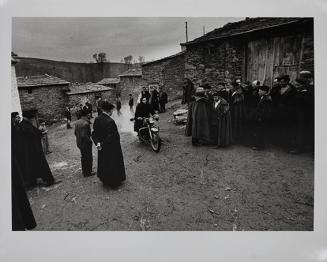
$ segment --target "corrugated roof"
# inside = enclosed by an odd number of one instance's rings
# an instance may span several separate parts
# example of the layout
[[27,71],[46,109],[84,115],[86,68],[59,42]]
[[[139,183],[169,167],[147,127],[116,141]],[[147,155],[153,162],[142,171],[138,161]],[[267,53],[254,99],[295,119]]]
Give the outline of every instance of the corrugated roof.
[[17,82],[18,88],[33,87],[49,86],[56,85],[66,85],[70,84],[70,82],[60,79],[60,78],[48,75],[39,75],[37,76],[31,76],[21,77],[17,77]]
[[118,78],[105,78],[96,83],[97,84],[103,85],[108,84],[116,84],[120,83],[120,79]]
[[283,17],[278,18],[278,17],[271,18],[267,17],[262,18],[261,16],[256,18],[249,18],[237,22],[229,23],[220,28],[214,29],[216,30],[211,31],[204,35],[191,41],[186,43],[182,43],[181,45],[189,45],[196,44],[207,41],[215,39],[223,38],[237,35],[249,33],[260,30],[264,30],[270,28],[277,27],[289,24],[296,23],[305,23],[314,20],[311,18],[301,18],[295,17],[291,18]]
[[173,55],[169,56],[156,60],[144,63],[144,64],[141,65],[144,66],[155,63],[160,62],[167,60],[183,55],[185,52],[186,51],[182,51],[178,53]]
[[87,83],[85,84],[74,84],[69,87],[70,91],[69,91],[65,94],[70,95],[71,95],[87,93],[91,93],[107,91],[113,90],[113,88],[100,85],[92,83]]
[[121,74],[120,73],[119,77],[132,76],[142,76],[142,69],[140,68],[135,68],[133,69],[129,69]]

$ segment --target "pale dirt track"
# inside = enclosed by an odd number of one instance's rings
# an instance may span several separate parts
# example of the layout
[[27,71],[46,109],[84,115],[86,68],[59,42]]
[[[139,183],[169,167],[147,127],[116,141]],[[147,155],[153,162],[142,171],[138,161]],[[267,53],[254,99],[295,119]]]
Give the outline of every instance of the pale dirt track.
[[[120,118],[115,117],[121,131],[121,141],[126,169],[127,179],[123,186],[116,191],[104,188],[96,176],[83,178],[80,168],[80,155],[75,143],[73,129],[67,130],[64,124],[49,127],[49,139],[53,153],[47,156],[51,168],[55,177],[63,182],[50,188],[37,188],[28,193],[38,225],[35,230],[208,230],[275,230],[313,230],[314,161],[312,155],[291,155],[279,149],[270,148],[265,151],[254,151],[247,147],[236,145],[226,149],[218,149],[207,147],[193,147],[189,137],[185,137],[183,128],[172,123],[172,113],[176,105],[160,116],[161,136],[163,140],[162,151],[157,154],[151,151],[150,147],[140,144],[134,134],[129,131],[131,127],[125,110]],[[96,151],[94,147],[94,169],[96,171]]]

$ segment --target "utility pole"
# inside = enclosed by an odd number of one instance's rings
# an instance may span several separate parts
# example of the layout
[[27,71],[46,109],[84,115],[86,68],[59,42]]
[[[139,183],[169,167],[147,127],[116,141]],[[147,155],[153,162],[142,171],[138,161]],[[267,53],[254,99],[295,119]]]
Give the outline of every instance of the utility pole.
[[188,42],[188,33],[187,20],[185,23],[186,37],[186,42]]
[[203,35],[205,35],[205,26],[203,26]]

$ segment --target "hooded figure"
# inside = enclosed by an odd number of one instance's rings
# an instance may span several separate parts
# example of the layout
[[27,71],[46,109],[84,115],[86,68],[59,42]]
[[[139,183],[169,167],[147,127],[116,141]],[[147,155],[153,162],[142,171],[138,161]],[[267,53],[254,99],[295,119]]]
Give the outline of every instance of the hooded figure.
[[35,219],[26,193],[23,179],[23,175],[21,167],[20,156],[21,142],[19,139],[19,127],[17,126],[18,122],[14,118],[19,118],[18,112],[12,113],[11,138],[11,173],[12,211],[12,231],[22,231],[26,229],[32,229],[36,227]]
[[31,123],[33,115],[28,112],[23,114],[24,119],[22,121],[19,126],[22,138],[21,140],[22,146],[22,156],[21,158],[22,162],[21,164],[24,177],[24,182],[28,188],[34,188],[37,184],[37,178],[42,178],[46,186],[54,185],[54,178],[51,171],[47,161],[43,152],[42,143],[41,145],[42,132]]
[[234,89],[232,93],[231,100],[231,111],[233,134],[233,138],[235,142],[242,142],[243,138],[243,132],[245,116],[244,93],[243,95],[242,87],[238,84],[239,83],[233,83]]
[[97,175],[104,185],[112,188],[116,188],[126,179],[124,162],[123,155],[120,143],[120,137],[115,121],[111,117],[114,107],[111,103],[105,101],[102,105],[103,113],[95,119],[93,127],[94,130],[92,134],[92,138],[98,150],[98,158]]
[[205,92],[203,88],[198,88],[194,97],[194,102],[191,103],[189,107],[187,123],[185,132],[186,136],[192,136],[192,145],[204,144],[208,144],[212,142],[210,131],[211,107],[209,99],[205,97]]

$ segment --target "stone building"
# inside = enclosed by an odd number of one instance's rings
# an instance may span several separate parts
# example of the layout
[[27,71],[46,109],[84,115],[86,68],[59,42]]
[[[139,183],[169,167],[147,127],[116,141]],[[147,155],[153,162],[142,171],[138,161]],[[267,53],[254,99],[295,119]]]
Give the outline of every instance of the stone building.
[[67,105],[71,107],[77,107],[81,104],[86,104],[84,103],[88,100],[93,106],[94,111],[95,109],[96,101],[100,96],[102,100],[106,100],[112,103],[116,102],[115,101],[114,89],[110,87],[105,86],[92,83],[87,83],[85,84],[74,84],[69,87],[69,91],[67,93],[66,91],[67,99]]
[[217,87],[217,83],[222,82],[229,82],[239,78],[242,81],[251,81],[258,80],[266,85],[271,86],[274,78],[283,74],[289,74],[292,81],[296,78],[301,70],[308,70],[314,73],[314,51],[313,28],[313,18],[247,18],[241,21],[227,24],[187,43],[181,43],[182,47],[185,51],[185,77],[190,79],[195,85],[199,84],[202,79],[206,79],[209,84],[213,87]]
[[138,97],[142,89],[143,84],[144,85],[142,77],[142,70],[141,68],[137,68],[135,69],[130,69],[124,72],[123,74],[119,75],[120,81],[120,89],[118,93],[120,94],[121,98],[121,99],[123,103],[127,101],[130,93],[133,95],[135,102]]
[[48,75],[38,75],[40,76],[17,77],[17,83],[21,105],[23,112],[29,111],[33,113],[36,119],[42,118],[49,122],[53,122],[62,119],[66,103],[66,98],[65,93],[68,89],[70,83],[59,78]]
[[120,79],[118,78],[105,78],[95,84],[102,85],[108,87],[114,88],[113,89],[113,90],[115,94],[116,96],[116,94],[120,94],[121,90],[120,89]]
[[179,53],[157,60],[145,63],[142,66],[142,70],[143,78],[145,85],[149,86],[154,84],[158,85],[164,89],[168,94],[169,99],[173,99],[181,97],[185,71],[185,63],[184,58],[185,52],[183,51]]

